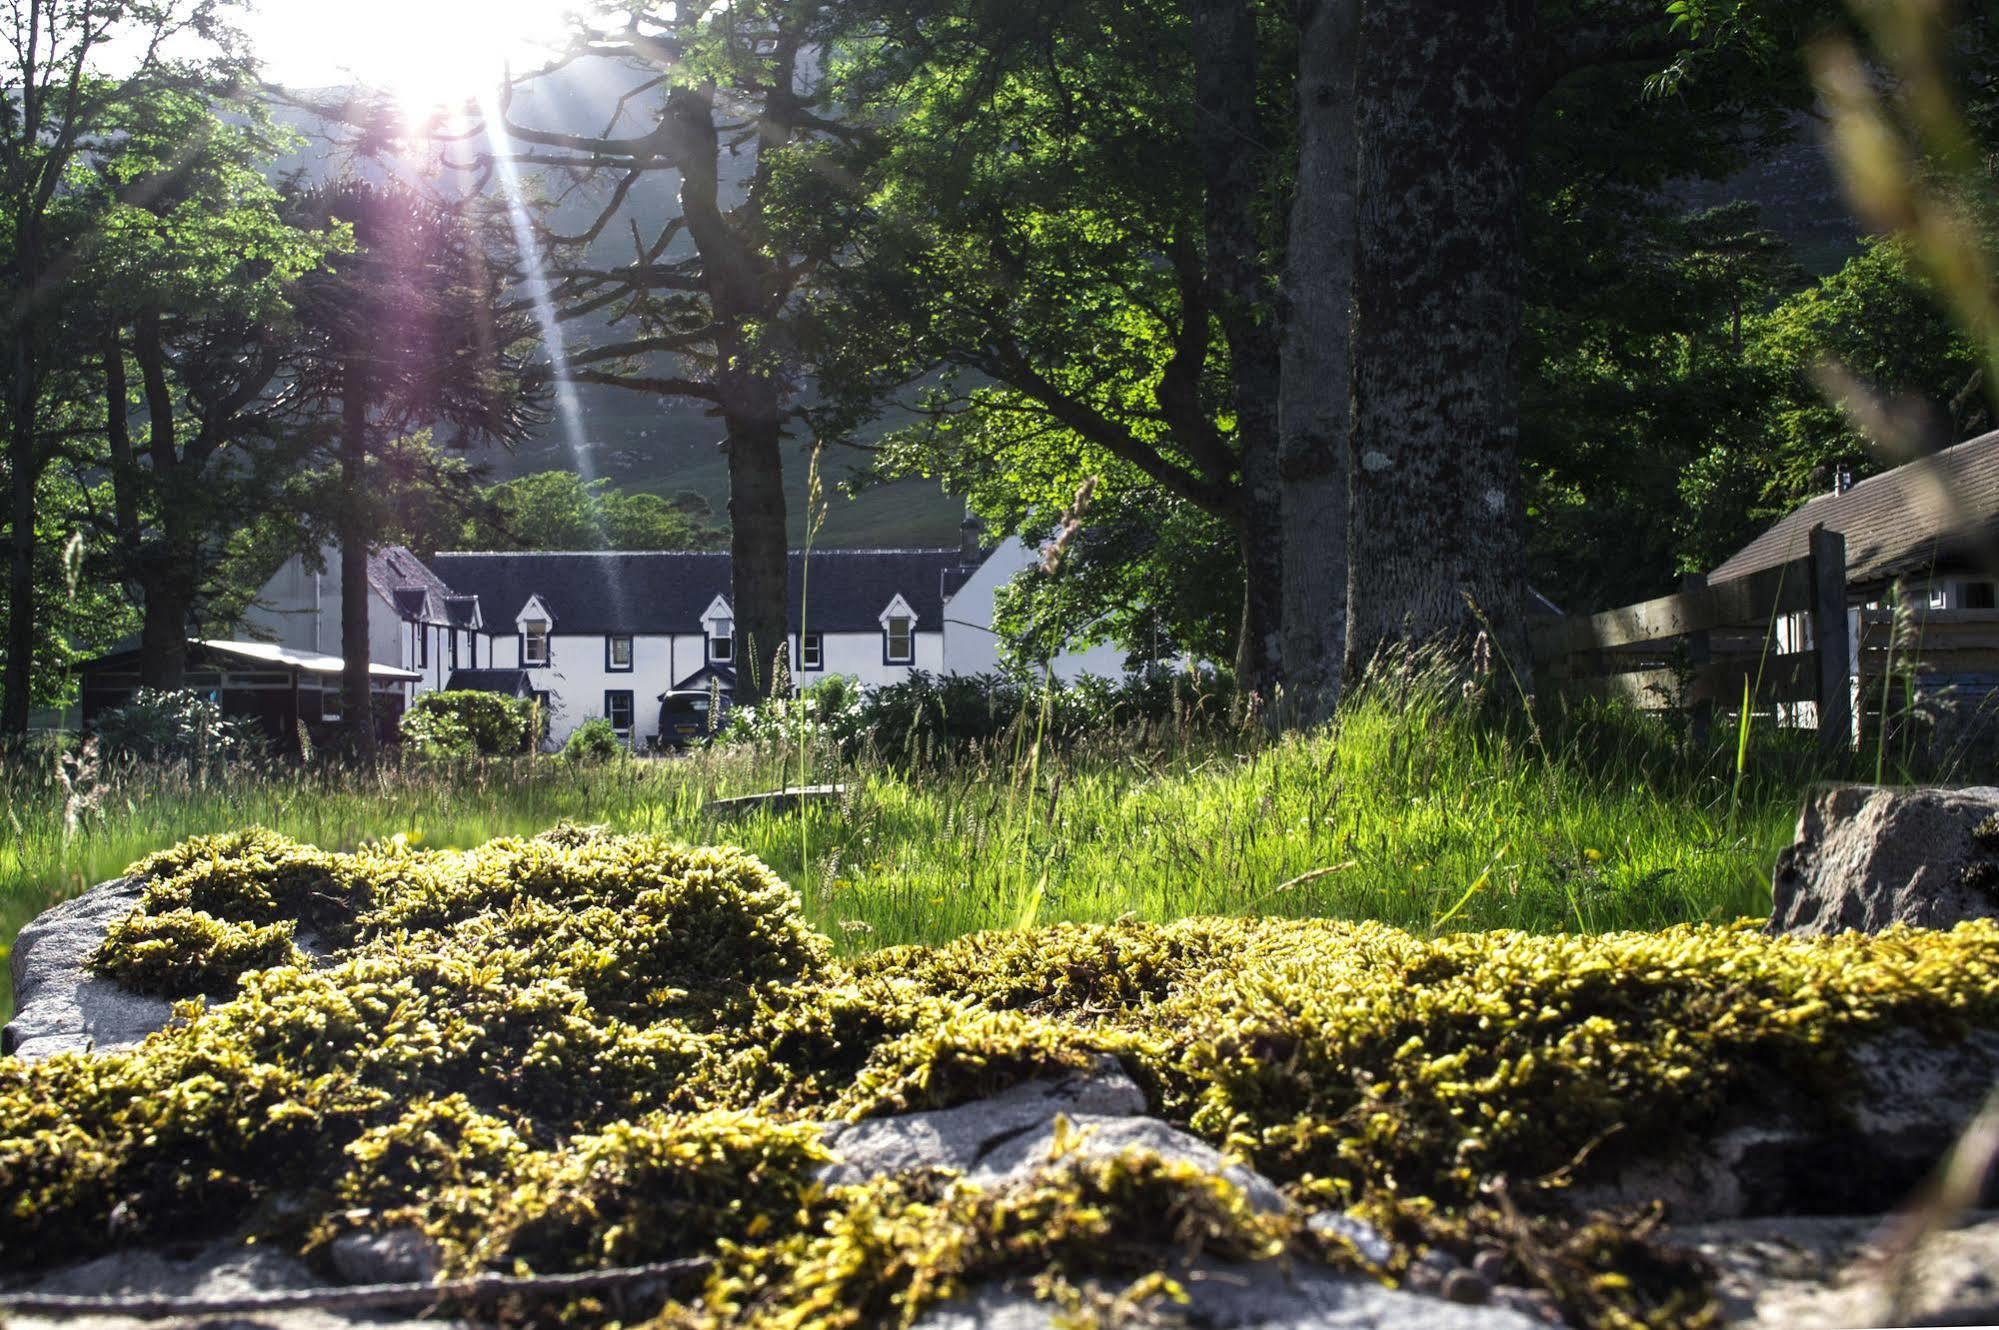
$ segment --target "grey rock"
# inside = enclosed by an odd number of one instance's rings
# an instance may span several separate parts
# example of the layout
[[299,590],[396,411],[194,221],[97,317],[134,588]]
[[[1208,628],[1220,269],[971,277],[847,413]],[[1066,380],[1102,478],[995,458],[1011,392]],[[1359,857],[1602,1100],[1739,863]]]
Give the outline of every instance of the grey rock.
[[1378,1266],[1386,1265],[1394,1254],[1392,1244],[1371,1224],[1351,1216],[1317,1211],[1306,1219],[1306,1227],[1315,1232],[1346,1240],[1364,1260]]
[[338,1276],[349,1284],[426,1283],[435,1281],[442,1268],[441,1255],[434,1241],[416,1228],[398,1228],[382,1232],[354,1232],[341,1235],[328,1245],[328,1258]]
[[[271,1248],[222,1241],[183,1259],[151,1249],[121,1252],[45,1273],[28,1285],[10,1288],[9,1292],[93,1296],[148,1295],[219,1298],[315,1288],[324,1284],[301,1261]],[[356,1325],[411,1330],[460,1326],[459,1322],[393,1312],[333,1312],[318,1308],[157,1322],[112,1315],[92,1315],[59,1319],[9,1313],[6,1321],[11,1330],[129,1330],[157,1326],[262,1327],[266,1330],[343,1330]]]
[[1283,1197],[1267,1179],[1227,1160],[1209,1144],[1159,1120],[1142,1116],[1147,1107],[1142,1093],[1110,1058],[1092,1072],[1023,1082],[993,1097],[952,1108],[829,1126],[824,1139],[836,1157],[819,1175],[828,1184],[850,1184],[921,1169],[948,1169],[988,1188],[1027,1178],[1049,1160],[1055,1146],[1056,1118],[1066,1118],[1074,1131],[1074,1149],[1081,1158],[1109,1157],[1133,1150],[1149,1151],[1221,1174],[1242,1188],[1256,1208],[1272,1212],[1283,1208]]
[[1965,919],[1999,917],[1999,836],[1978,833],[1999,811],[1999,788],[1892,788],[1853,785],[1820,787],[1807,796],[1794,843],[1780,853],[1773,877],[1774,905],[1768,928],[1773,933],[1824,935],[1853,930],[1875,932],[1897,924],[1946,929]]
[[113,925],[136,908],[141,887],[126,878],[103,883],[43,913],[21,930],[12,950],[11,965],[16,1015],[0,1035],[0,1050],[32,1061],[61,1052],[117,1049],[135,1044],[171,1020],[171,1003],[165,999],[138,995],[90,972],[86,963]]
[[1888,1222],[1881,1217],[1784,1217],[1680,1227],[1667,1231],[1666,1240],[1699,1253],[1715,1267],[1724,1315],[1730,1323],[1765,1330],[1834,1330],[1892,1324],[1975,1325],[1999,1323],[1999,1216],[1984,1213],[1965,1216],[1958,1227],[1931,1235],[1906,1263],[1899,1294],[1883,1274],[1881,1239]]
[[[1495,1306],[1472,1306],[1450,1303],[1321,1270],[1284,1267],[1273,1263],[1252,1266],[1202,1265],[1173,1274],[1190,1295],[1188,1306],[1150,1309],[1155,1324],[1219,1330],[1538,1330],[1544,1323],[1517,1310]],[[916,1330],[1057,1330],[1060,1310],[1023,1292],[991,1286],[967,1298],[930,1311],[916,1322]]]
[[1688,1223],[1785,1214],[1875,1213],[1892,1207],[1916,1187],[1953,1145],[1999,1077],[1999,1033],[1978,1030],[1959,1042],[1937,1042],[1912,1032],[1869,1041],[1855,1050],[1855,1074],[1842,1124],[1802,1118],[1767,1108],[1752,1120],[1737,1121],[1708,1140],[1685,1143],[1671,1152],[1629,1162],[1616,1175],[1572,1188],[1568,1202],[1578,1210],[1621,1207],[1663,1201],[1675,1222]]

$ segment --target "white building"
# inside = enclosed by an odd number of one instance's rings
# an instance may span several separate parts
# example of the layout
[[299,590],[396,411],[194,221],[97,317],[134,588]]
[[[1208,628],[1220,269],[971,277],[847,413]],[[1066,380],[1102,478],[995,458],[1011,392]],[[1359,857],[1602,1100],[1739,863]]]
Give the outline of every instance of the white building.
[[[734,629],[728,554],[711,552],[447,552],[421,561],[404,548],[386,547],[369,560],[372,661],[416,673],[409,696],[449,688],[472,688],[543,699],[554,745],[589,718],[604,716],[635,746],[646,747],[658,734],[661,695],[689,688],[733,691],[739,669],[769,667],[776,648],[759,649],[754,666]],[[963,549],[829,549],[791,555],[789,668],[801,687],[840,674],[871,687],[906,680],[912,673],[973,674],[997,669],[1000,645],[991,628],[995,593],[1004,582],[1035,563],[1035,553],[1016,539],[984,551],[968,541]],[[267,583],[243,625],[244,633],[303,651],[339,652],[339,568],[330,553],[321,572],[293,558]],[[1058,676],[1122,673],[1123,653],[1103,646],[1056,659]]]

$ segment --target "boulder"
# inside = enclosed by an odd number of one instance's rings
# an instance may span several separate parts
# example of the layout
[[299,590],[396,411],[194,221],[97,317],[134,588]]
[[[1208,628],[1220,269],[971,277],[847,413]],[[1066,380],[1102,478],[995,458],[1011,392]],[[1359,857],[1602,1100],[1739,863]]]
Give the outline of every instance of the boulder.
[[[29,1283],[8,1288],[7,1293],[80,1296],[162,1296],[222,1299],[321,1288],[325,1284],[298,1259],[266,1247],[226,1241],[178,1254],[149,1249],[121,1252],[40,1274]],[[345,1330],[357,1326],[411,1330],[451,1330],[464,1322],[410,1312],[296,1308],[165,1322],[114,1315],[90,1315],[58,1318],[9,1312],[5,1319],[10,1330],[135,1330],[158,1325],[228,1327],[232,1330]]]
[[1782,1218],[1727,1222],[1668,1230],[1665,1241],[1697,1252],[1714,1267],[1723,1314],[1729,1324],[1769,1330],[1844,1330],[1848,1327],[1892,1324],[1971,1325],[1999,1323],[1999,1216],[1985,1213],[1965,1216],[1957,1227],[1931,1235],[1918,1246],[1902,1268],[1899,1291],[1885,1275],[1880,1242],[1889,1222],[1880,1217]]
[[1817,936],[1853,930],[1876,932],[1895,924],[1946,929],[1965,919],[1999,917],[1999,788],[1893,788],[1852,785],[1820,787],[1807,796],[1794,844],[1780,852],[1774,875],[1770,932]]
[[837,1158],[821,1170],[821,1180],[831,1184],[851,1184],[919,1169],[949,1169],[984,1187],[992,1188],[1028,1178],[1052,1157],[1058,1115],[1073,1128],[1073,1155],[1093,1159],[1140,1149],[1195,1164],[1238,1185],[1256,1207],[1269,1213],[1283,1209],[1284,1200],[1273,1184],[1256,1172],[1229,1161],[1210,1145],[1160,1120],[1147,1117],[1145,1095],[1110,1057],[1088,1073],[1026,1081],[994,1096],[957,1107],[832,1125],[824,1139]]
[[1578,1186],[1569,1193],[1569,1203],[1579,1211],[1628,1207],[1663,1201],[1670,1219],[1687,1223],[1790,1214],[1826,1215],[1882,1212],[1898,1204],[1925,1179],[1956,1142],[1999,1078],[1999,1033],[1978,1030],[1957,1041],[1935,1041],[1915,1031],[1874,1040],[1855,1049],[1850,1099],[1831,1119],[1762,1108],[1746,1113],[1710,1138],[1634,1159],[1610,1178]]
[[[1284,1268],[1275,1263],[1246,1267],[1201,1263],[1174,1275],[1190,1297],[1187,1306],[1150,1308],[1148,1324],[1216,1330],[1545,1330],[1547,1322],[1509,1307],[1460,1305],[1324,1271]],[[1056,1304],[1036,1300],[1029,1291],[990,1286],[923,1315],[913,1330],[1060,1330],[1077,1322]],[[1085,1291],[1108,1299],[1116,1290],[1087,1285]]]
[[[1228,1177],[1261,1211],[1280,1212],[1287,1203],[1273,1183],[1182,1130],[1148,1115],[1144,1094],[1111,1057],[1086,1072],[1026,1081],[988,1098],[956,1107],[828,1126],[824,1139],[837,1157],[820,1172],[827,1183],[854,1183],[916,1170],[948,1168],[981,1187],[996,1188],[1026,1181],[1054,1158],[1058,1116],[1070,1125],[1065,1159],[1104,1157],[1139,1149]],[[1160,1265],[1189,1292],[1190,1305],[1148,1307],[1149,1323],[1248,1330],[1428,1330],[1533,1330],[1545,1320],[1501,1305],[1467,1306],[1320,1268],[1273,1262],[1244,1266],[1197,1260],[1189,1265],[1180,1253],[1160,1251]],[[1028,1289],[994,1284],[928,1313],[916,1323],[920,1330],[1053,1330],[1066,1322],[1059,1306],[1037,1300]],[[1321,1215],[1312,1226],[1344,1236],[1372,1260],[1386,1260],[1391,1248],[1380,1234],[1356,1218]],[[1090,1285],[1085,1292],[1108,1300],[1116,1288]]]
[[20,931],[10,957],[16,1015],[0,1034],[0,1051],[32,1060],[63,1052],[117,1049],[135,1044],[170,1021],[173,1007],[167,999],[138,995],[89,971],[88,961],[114,924],[136,908],[142,887],[126,878],[103,883],[43,913]]

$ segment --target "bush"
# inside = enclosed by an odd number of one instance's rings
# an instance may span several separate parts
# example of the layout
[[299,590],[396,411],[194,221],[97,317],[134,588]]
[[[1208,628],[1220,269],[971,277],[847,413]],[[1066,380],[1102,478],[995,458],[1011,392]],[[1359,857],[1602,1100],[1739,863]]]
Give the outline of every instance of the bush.
[[867,689],[844,677],[830,678],[795,697],[732,709],[718,739],[723,743],[756,744],[798,740],[807,733],[851,759],[865,748],[893,761],[917,761],[1040,735],[1045,745],[1063,747],[1089,737],[1164,729],[1209,730],[1229,722],[1232,692],[1225,678],[1214,673],[1155,669],[1112,680],[1088,675],[1068,684],[1023,674],[935,675],[916,670],[903,682]]
[[624,744],[608,719],[601,717],[591,717],[571,733],[562,750],[563,760],[571,762],[600,762],[610,760],[626,752]]
[[129,703],[100,715],[94,728],[105,757],[205,767],[262,756],[267,745],[261,728],[255,720],[226,717],[216,703],[191,690],[164,690],[141,688]]
[[536,709],[531,699],[510,698],[495,693],[473,690],[451,690],[424,694],[404,713],[399,727],[403,743],[413,755],[426,758],[510,755],[528,751],[533,741]]

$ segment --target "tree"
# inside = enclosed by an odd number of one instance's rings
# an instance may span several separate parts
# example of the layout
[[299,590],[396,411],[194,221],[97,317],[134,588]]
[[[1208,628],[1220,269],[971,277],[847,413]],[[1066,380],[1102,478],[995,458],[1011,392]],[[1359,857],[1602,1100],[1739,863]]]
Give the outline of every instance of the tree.
[[[139,673],[147,687],[180,687],[191,615],[222,548],[255,500],[262,468],[243,449],[276,447],[281,434],[277,385],[290,343],[288,289],[328,253],[327,236],[292,228],[280,217],[280,196],[258,169],[276,147],[261,119],[243,107],[225,123],[201,95],[167,90],[135,99],[123,115],[126,125],[118,152],[95,162],[102,199],[96,206],[101,241],[86,264],[91,321],[99,326],[111,507],[99,520],[116,542],[115,573],[143,602]],[[128,359],[136,365],[144,442],[135,448]]]
[[[602,210],[582,232],[558,239],[585,247],[612,233],[634,188],[649,173],[677,173],[679,214],[644,233],[632,216],[633,253],[621,260],[595,250],[555,270],[555,297],[570,321],[616,312],[602,340],[567,357],[570,379],[704,402],[723,423],[730,484],[731,602],[747,668],[738,672],[736,698],[754,701],[772,683],[772,662],[788,636],[788,547],[781,447],[799,386],[787,343],[788,319],[811,261],[774,243],[764,217],[774,160],[795,138],[847,131],[819,115],[813,49],[834,6],[823,0],[748,0],[727,5],[607,6],[603,25],[585,25],[558,68],[580,63],[629,83],[612,123],[595,136],[520,125],[503,111],[504,134],[526,148],[519,160],[606,184]],[[729,179],[724,170],[744,148],[751,154],[746,179]]]
[[621,491],[605,480],[587,481],[572,471],[544,471],[502,482],[484,489],[479,512],[466,522],[456,537],[462,547],[475,549],[610,550],[712,549],[720,546],[726,535],[712,524],[710,506],[699,495],[684,493],[671,500],[650,493]]
[[222,0],[158,0],[139,7],[117,0],[19,0],[6,14],[4,36],[13,58],[0,70],[0,383],[5,389],[4,421],[9,496],[5,660],[0,682],[0,733],[21,733],[27,726],[38,642],[38,499],[45,474],[73,437],[51,427],[49,391],[77,343],[65,325],[76,290],[76,271],[100,239],[77,188],[78,165],[116,152],[130,105],[156,89],[202,89],[226,80],[239,65]]
[[1298,160],[1289,236],[1278,408],[1281,490],[1282,666],[1296,716],[1307,721],[1323,716],[1340,695],[1346,665],[1350,534],[1352,397],[1351,368],[1356,233],[1355,150],[1360,0],[1313,0],[1301,7],[1296,87]]
[[917,423],[892,431],[879,454],[882,474],[925,473],[970,490],[979,474],[1030,479],[1015,501],[979,505],[1005,529],[1038,539],[1084,475],[1104,477],[1099,503],[1113,507],[1123,486],[1157,505],[1189,505],[1213,520],[1176,526],[1228,537],[1202,554],[1215,565],[1256,570],[1236,581],[1242,596],[1234,653],[1250,686],[1274,683],[1278,604],[1275,255],[1280,254],[1287,112],[1271,95],[1270,68],[1283,52],[1283,21],[1264,5],[1156,0],[1142,6],[945,0],[919,7],[860,5],[849,11],[861,30],[841,44],[842,111],[879,133],[826,143],[787,164],[781,222],[838,236],[837,261],[823,269],[810,347],[828,407],[816,417],[823,433],[843,438],[890,401],[912,410]]
[[449,204],[424,197],[406,187],[349,180],[299,194],[290,211],[296,224],[316,228],[351,227],[354,248],[301,280],[294,301],[302,334],[295,375],[295,395],[307,408],[339,400],[337,515],[342,590],[343,716],[350,742],[363,758],[373,753],[377,741],[371,698],[367,566],[377,532],[369,480],[371,453],[421,424],[448,427],[459,440],[519,441],[540,419],[546,384],[529,369],[533,324],[523,310],[507,298],[515,271],[506,232],[470,203]]

